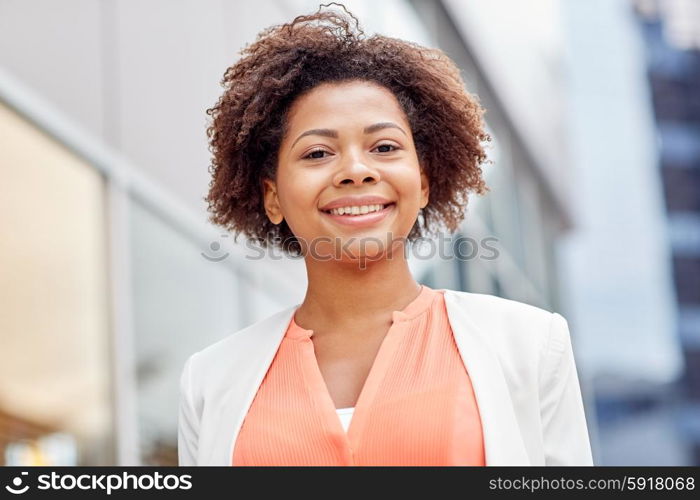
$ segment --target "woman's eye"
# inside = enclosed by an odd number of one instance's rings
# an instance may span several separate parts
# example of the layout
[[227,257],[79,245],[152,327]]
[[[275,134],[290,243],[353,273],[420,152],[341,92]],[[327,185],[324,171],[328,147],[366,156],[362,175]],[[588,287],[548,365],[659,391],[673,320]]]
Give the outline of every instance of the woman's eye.
[[389,144],[382,144],[378,146],[374,149],[383,148],[393,148],[393,150],[389,150],[379,151],[385,153],[391,152],[398,149],[396,146]]
[[306,159],[321,159],[325,157],[323,156],[313,156],[311,155],[327,153],[326,151],[321,149],[317,149],[312,151],[303,158]]

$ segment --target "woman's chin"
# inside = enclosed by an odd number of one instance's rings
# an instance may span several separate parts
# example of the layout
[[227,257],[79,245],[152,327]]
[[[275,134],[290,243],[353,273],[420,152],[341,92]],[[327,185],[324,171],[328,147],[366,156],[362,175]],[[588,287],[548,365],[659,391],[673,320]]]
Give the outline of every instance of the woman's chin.
[[389,246],[386,242],[386,238],[383,240],[377,236],[365,235],[364,237],[354,236],[349,237],[340,235],[331,237],[319,238],[320,243],[310,246],[306,253],[307,258],[324,262],[333,262],[345,264],[354,263],[368,262],[381,260],[387,258]]

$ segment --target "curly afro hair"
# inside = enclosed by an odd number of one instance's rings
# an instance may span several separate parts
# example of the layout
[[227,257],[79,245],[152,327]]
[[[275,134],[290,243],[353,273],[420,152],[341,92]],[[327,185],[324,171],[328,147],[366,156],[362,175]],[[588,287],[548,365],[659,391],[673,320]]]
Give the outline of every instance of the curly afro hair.
[[212,176],[206,198],[211,222],[237,234],[243,233],[265,247],[277,246],[289,255],[301,256],[301,247],[285,221],[274,225],[267,217],[263,202],[263,178],[275,179],[278,151],[286,129],[287,112],[294,100],[321,83],[362,80],[378,83],[393,92],[406,115],[411,128],[420,166],[428,177],[430,189],[429,202],[421,211],[407,238],[411,241],[436,233],[439,223],[454,231],[464,217],[469,190],[483,195],[489,190],[482,177],[481,164],[487,161],[482,142],[491,142],[491,137],[484,131],[483,112],[477,97],[467,92],[459,70],[451,59],[440,49],[430,49],[408,41],[377,35],[367,38],[359,26],[358,20],[341,4],[346,13],[321,10],[335,2],[320,5],[314,14],[298,16],[290,23],[272,26],[259,33],[254,43],[245,46],[238,61],[227,69],[221,82],[225,90],[215,105],[206,111],[212,120],[207,132],[213,159],[208,171]]

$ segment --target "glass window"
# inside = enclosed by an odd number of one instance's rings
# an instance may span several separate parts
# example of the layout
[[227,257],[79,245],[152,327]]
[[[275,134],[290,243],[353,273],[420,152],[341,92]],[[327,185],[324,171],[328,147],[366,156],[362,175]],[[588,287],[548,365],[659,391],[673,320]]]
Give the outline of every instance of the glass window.
[[96,170],[0,102],[0,175],[2,179],[2,195],[0,199],[0,353],[0,465],[110,465],[114,463],[110,392],[109,327],[103,178]]
[[203,253],[210,257],[223,257],[229,244],[222,244],[217,255],[210,249],[201,248],[189,238],[137,202],[133,202],[130,211],[134,341],[137,386],[136,391],[141,461],[144,465],[177,465],[177,410],[180,374],[185,361],[193,353],[234,332],[248,322],[239,303],[241,284],[226,259],[218,261],[206,258]]

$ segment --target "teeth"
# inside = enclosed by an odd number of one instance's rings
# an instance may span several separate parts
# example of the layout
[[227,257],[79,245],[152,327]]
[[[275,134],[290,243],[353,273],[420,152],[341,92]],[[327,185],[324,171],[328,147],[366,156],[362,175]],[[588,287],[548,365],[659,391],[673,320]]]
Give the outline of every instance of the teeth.
[[373,204],[375,205],[354,206],[342,207],[329,210],[331,214],[338,215],[343,215],[347,214],[354,215],[360,215],[378,211],[382,210],[385,206],[381,204]]

